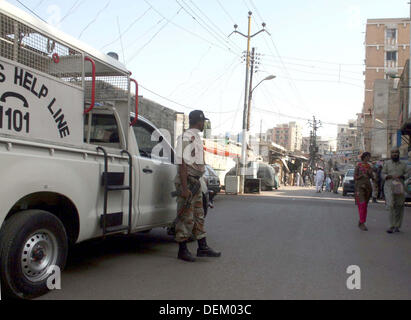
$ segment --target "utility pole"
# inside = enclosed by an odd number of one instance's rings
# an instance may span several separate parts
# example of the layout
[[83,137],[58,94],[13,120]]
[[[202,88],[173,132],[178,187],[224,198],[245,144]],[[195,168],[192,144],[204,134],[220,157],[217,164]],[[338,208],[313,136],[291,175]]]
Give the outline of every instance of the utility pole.
[[250,79],[249,88],[248,103],[247,122],[247,130],[249,133],[250,127],[250,115],[252,98],[253,80],[254,69],[255,61],[255,49],[253,46],[251,54],[251,64]]
[[318,156],[317,135],[317,131],[321,126],[321,121],[317,121],[314,115],[313,117],[313,122],[309,121],[310,126],[312,127],[312,131],[310,133],[310,167],[312,171],[313,172],[316,166],[316,164]]
[[265,30],[266,23],[262,23],[263,29],[252,35],[251,34],[251,19],[252,13],[250,10],[248,13],[248,31],[247,35],[237,31],[238,26],[236,23],[234,26],[234,30],[229,36],[235,33],[239,34],[247,39],[246,60],[246,65],[245,88],[244,102],[243,119],[242,146],[241,157],[240,161],[239,166],[241,166],[240,177],[240,193],[244,193],[245,175],[245,170],[247,166],[247,131],[248,107],[249,85],[250,59],[250,43],[252,38],[262,32],[269,32]]
[[260,121],[259,141],[259,148],[258,150],[260,156],[261,154],[261,146],[262,140],[261,142],[262,134],[262,118]]

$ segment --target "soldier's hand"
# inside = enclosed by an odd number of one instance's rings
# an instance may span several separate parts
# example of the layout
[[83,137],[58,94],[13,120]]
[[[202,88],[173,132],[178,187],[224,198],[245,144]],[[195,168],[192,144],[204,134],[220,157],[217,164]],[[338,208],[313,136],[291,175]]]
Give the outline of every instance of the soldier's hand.
[[182,197],[186,199],[188,199],[191,195],[191,191],[188,189],[183,189],[181,194],[181,198]]

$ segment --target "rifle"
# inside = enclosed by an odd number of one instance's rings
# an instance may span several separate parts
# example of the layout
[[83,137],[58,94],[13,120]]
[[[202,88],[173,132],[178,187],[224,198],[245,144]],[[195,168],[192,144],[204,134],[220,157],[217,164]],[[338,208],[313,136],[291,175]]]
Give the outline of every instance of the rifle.
[[[190,208],[193,198],[199,191],[201,187],[201,183],[198,181],[194,182],[196,183],[189,183],[189,188],[188,188],[191,193],[191,194],[186,200],[184,205],[178,214],[180,214],[186,209]],[[177,190],[172,192],[171,195],[173,198],[179,196],[181,196],[181,190]]]

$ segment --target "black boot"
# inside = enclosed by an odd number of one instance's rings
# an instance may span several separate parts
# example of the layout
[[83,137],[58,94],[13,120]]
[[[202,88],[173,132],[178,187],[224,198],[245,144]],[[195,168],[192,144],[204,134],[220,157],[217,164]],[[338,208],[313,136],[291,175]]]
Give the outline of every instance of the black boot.
[[394,227],[390,227],[386,232],[390,234],[392,234],[395,230],[395,228]]
[[187,247],[187,242],[180,242],[179,245],[178,259],[180,259],[189,262],[194,262],[195,260],[195,259],[191,254]]
[[221,255],[221,253],[215,251],[209,247],[208,246],[206,240],[206,238],[205,238],[198,240],[199,249],[198,247],[197,251],[197,256],[200,257],[220,257]]

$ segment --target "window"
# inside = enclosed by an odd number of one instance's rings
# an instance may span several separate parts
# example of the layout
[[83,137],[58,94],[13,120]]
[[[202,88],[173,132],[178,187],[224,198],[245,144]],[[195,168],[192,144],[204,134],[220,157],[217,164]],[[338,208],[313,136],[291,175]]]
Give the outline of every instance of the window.
[[389,61],[397,61],[397,51],[388,51],[386,54],[386,60]]
[[386,32],[386,37],[392,39],[396,39],[396,29],[394,29],[390,28],[392,29],[387,29]]
[[120,148],[119,132],[117,122],[115,118],[114,114],[88,114],[84,119],[85,136],[84,141],[87,142],[88,126],[89,117],[92,117],[91,123],[90,138],[89,142],[92,144],[98,144],[104,146],[116,148]]
[[[171,147],[158,132],[153,127],[146,123],[139,120],[133,128],[136,138],[139,149],[140,156],[150,158],[157,158],[166,159],[170,162],[173,162],[174,158],[173,153]],[[156,157],[154,156],[156,153]]]

